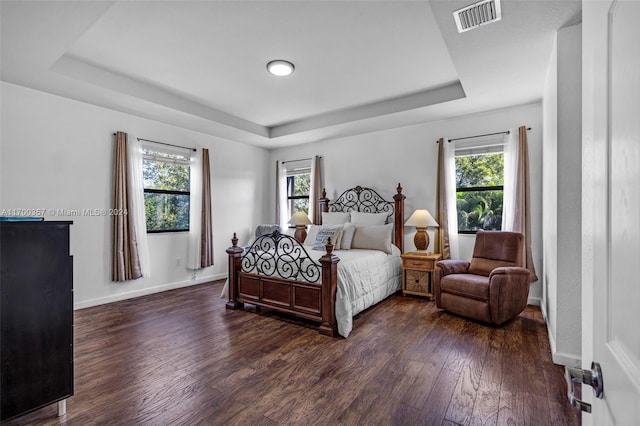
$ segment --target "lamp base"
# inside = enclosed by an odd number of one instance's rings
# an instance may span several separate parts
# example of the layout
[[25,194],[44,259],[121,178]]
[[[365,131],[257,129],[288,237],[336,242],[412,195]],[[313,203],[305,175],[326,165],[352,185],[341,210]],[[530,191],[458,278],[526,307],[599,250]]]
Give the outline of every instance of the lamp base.
[[294,238],[301,244],[303,244],[306,238],[307,234],[305,225],[296,225],[296,229],[294,234]]
[[429,236],[426,231],[426,227],[416,227],[416,232],[414,238],[414,244],[418,252],[426,252],[429,245]]

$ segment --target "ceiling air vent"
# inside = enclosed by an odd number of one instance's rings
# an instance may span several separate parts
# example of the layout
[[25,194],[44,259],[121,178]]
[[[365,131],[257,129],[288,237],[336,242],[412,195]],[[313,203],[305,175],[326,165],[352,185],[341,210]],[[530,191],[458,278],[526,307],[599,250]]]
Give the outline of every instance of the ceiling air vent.
[[485,0],[473,4],[453,12],[454,17],[459,33],[461,33],[478,27],[487,24],[497,21],[501,19],[501,13],[500,0]]

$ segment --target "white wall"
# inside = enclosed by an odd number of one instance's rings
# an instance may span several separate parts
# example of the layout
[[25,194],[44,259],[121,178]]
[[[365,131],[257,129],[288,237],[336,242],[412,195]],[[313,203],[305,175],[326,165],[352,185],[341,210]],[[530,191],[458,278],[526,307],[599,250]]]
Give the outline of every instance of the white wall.
[[[30,208],[63,209],[104,208],[110,205],[113,131],[126,131],[130,138],[140,137],[191,146],[208,147],[211,151],[215,254],[215,266],[193,274],[186,270],[187,234],[149,235],[152,270],[150,277],[124,283],[110,282],[110,219],[103,217],[46,217],[47,220],[70,219],[74,221],[72,228],[72,250],[74,255],[75,307],[84,307],[224,277],[227,267],[226,250],[233,232],[237,232],[241,242],[248,241],[255,224],[273,222],[275,209],[275,161],[305,158],[315,153],[323,156],[324,185],[331,199],[340,191],[358,184],[375,188],[387,199],[393,195],[398,182],[402,183],[406,199],[406,217],[416,208],[435,209],[436,141],[439,137],[452,138],[501,131],[522,125],[530,126],[529,139],[532,186],[532,239],[534,259],[539,275],[543,277],[542,250],[542,105],[537,103],[431,123],[268,151],[13,85],[2,83],[2,127],[0,153],[0,208]],[[460,258],[471,259],[474,236],[461,236]],[[536,304],[542,295],[540,283],[532,283],[529,301]],[[406,249],[413,250],[413,230],[407,228]]]
[[542,306],[548,326],[550,343],[554,362],[569,365],[580,365],[581,351],[581,246],[582,136],[581,131],[582,91],[581,24],[561,28],[557,33],[556,44],[550,63],[545,89],[543,106],[544,126],[543,159],[544,205],[543,245],[544,271],[543,284],[544,288]]
[[[531,165],[532,239],[533,255],[538,274],[542,275],[542,108],[541,102],[447,120],[344,138],[321,141],[272,151],[270,173],[275,176],[275,162],[304,158],[321,154],[325,187],[329,198],[335,199],[341,191],[357,185],[367,186],[376,189],[385,199],[391,199],[398,183],[402,184],[406,196],[405,213],[407,217],[417,208],[428,208],[432,213],[435,209],[437,141],[440,137],[453,138],[496,132],[523,125],[533,128],[528,132]],[[475,236],[460,235],[460,258],[471,260]],[[530,292],[530,303],[538,303],[541,296],[541,284],[537,282],[532,284]],[[413,229],[406,229],[405,250],[413,250]],[[275,189],[271,187],[269,219],[275,216]],[[431,243],[433,248],[433,233]]]
[[555,342],[557,319],[557,265],[558,251],[557,247],[558,203],[558,174],[557,125],[558,93],[558,75],[557,40],[554,40],[543,96],[543,186],[543,204],[544,208],[543,221],[543,265],[544,275],[540,276],[542,283],[542,290],[541,309],[546,320],[551,347],[555,348]]
[[[265,221],[263,215],[269,205],[269,154],[266,150],[218,138],[2,82],[0,209],[46,209],[45,220],[74,220],[71,230],[71,248],[74,259],[74,300],[76,308],[85,307],[225,277],[228,263],[225,251],[234,231],[245,234],[257,224]],[[112,134],[117,130],[127,132],[131,139],[136,137],[169,142],[184,146],[209,148],[211,157],[215,265],[194,274],[186,269],[188,233],[177,233],[149,235],[151,277],[116,284],[110,280],[110,239],[111,221],[109,217],[79,217],[55,216],[49,209],[107,209],[111,203],[111,184],[114,138]]]

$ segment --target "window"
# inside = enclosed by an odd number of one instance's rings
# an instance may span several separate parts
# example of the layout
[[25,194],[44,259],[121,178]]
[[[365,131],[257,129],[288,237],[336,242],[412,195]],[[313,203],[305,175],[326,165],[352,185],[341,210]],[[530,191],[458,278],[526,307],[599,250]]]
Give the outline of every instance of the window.
[[290,218],[296,212],[301,211],[308,215],[309,213],[309,198],[311,183],[311,164],[310,160],[302,160],[288,163],[287,164],[287,204]]
[[470,149],[456,149],[455,161],[456,165],[456,180],[457,202],[458,232],[462,234],[475,234],[479,229],[486,230],[501,230],[503,205],[504,161],[502,146],[495,146]]
[[147,233],[189,231],[190,199],[190,159],[189,154],[185,154],[175,151],[166,151],[154,148],[143,147],[143,176],[145,211]]

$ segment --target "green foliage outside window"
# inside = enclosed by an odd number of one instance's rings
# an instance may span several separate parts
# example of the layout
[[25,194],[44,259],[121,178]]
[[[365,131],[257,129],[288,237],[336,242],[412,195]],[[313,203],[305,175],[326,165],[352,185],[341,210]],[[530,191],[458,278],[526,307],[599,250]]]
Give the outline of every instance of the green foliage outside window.
[[298,200],[294,200],[293,205],[293,212],[292,214],[299,211],[303,212],[308,215],[309,211],[309,203],[308,199],[304,200],[300,199]]
[[500,230],[502,223],[503,199],[504,167],[504,153],[472,155],[456,157],[457,214],[458,218],[458,228],[460,233],[475,233],[478,229],[489,230]]
[[143,172],[145,211],[147,232],[189,231],[190,191],[190,173],[189,156],[149,150],[144,150],[143,163]]
[[308,215],[309,211],[309,200],[308,198],[310,193],[311,175],[307,173],[308,174],[298,174],[288,177],[287,185],[290,216],[299,211],[301,211]]

